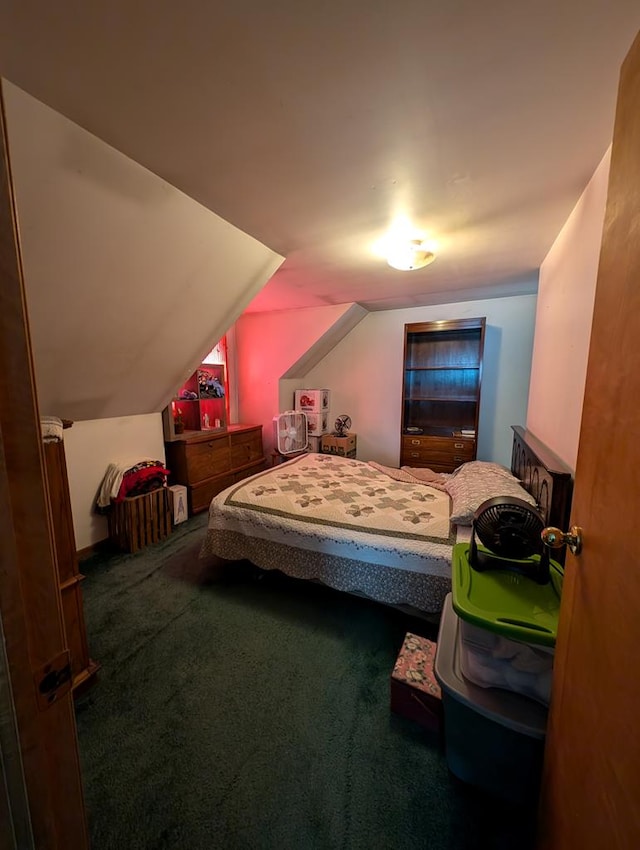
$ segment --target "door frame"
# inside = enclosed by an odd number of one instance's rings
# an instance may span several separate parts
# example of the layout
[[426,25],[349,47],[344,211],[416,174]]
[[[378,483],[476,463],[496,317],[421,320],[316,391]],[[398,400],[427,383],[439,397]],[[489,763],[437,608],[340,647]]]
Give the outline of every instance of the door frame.
[[[47,489],[26,304],[16,209],[11,174],[4,105],[0,86],[0,539],[2,543],[0,566],[0,615],[22,764],[14,759],[13,770],[22,770],[29,804],[30,825],[14,816],[14,828],[20,828],[19,846],[29,847],[29,825],[37,848],[88,848],[88,844],[72,693],[61,687],[52,701],[44,700],[37,687],[47,666],[67,651],[58,587],[49,493]],[[19,799],[10,802],[18,815]]]

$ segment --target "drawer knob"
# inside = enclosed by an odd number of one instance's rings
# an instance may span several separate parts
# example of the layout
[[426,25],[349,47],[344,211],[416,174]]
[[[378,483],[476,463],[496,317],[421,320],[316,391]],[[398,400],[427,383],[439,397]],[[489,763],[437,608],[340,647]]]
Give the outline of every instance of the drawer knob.
[[463,457],[454,455],[454,461],[463,461],[466,459]]
[[418,452],[413,452],[409,455],[412,457],[418,458],[420,456]]
[[411,442],[412,445],[420,445],[420,440],[414,439],[412,439]]
[[455,443],[454,446],[454,448],[458,449],[462,449],[466,446],[465,445],[464,443]]

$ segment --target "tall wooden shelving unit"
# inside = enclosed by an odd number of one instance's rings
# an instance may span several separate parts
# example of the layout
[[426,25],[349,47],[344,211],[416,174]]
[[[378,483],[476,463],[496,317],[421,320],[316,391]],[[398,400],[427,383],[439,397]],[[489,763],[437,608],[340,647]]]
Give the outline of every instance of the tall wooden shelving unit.
[[401,453],[400,464],[415,467],[427,467],[439,472],[450,472],[465,462],[476,458],[485,329],[485,318],[455,320],[405,324]]
[[[64,440],[44,442],[45,469],[50,497],[53,525],[52,529],[56,555],[59,588],[67,646],[70,652],[72,688],[75,696],[80,693],[93,682],[101,665],[90,657],[85,624],[81,584],[84,576],[80,573],[75,541],[64,444]],[[71,427],[73,423],[67,420],[63,423],[65,428]]]

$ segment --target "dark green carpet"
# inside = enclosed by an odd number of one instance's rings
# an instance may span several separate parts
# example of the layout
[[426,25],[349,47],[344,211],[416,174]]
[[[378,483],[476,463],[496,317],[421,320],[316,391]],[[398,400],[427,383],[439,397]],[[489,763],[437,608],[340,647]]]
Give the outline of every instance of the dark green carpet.
[[532,831],[532,815],[486,797],[450,777],[438,741],[410,721],[389,714],[389,675],[407,629],[429,635],[429,627],[388,608],[271,572],[260,578],[245,564],[217,583],[196,557],[207,520],[203,514],[178,527],[169,539],[136,555],[96,555],[82,563],[86,619],[92,656],[103,664],[97,683],[78,704],[77,717],[85,791],[93,850],[210,850],[223,849],[292,850],[447,848],[527,848]]

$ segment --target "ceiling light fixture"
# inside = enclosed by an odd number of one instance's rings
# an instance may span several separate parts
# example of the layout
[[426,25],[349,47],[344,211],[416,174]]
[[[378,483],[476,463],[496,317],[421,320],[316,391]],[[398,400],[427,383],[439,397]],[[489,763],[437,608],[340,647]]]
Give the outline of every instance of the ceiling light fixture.
[[419,239],[411,239],[403,242],[394,242],[388,249],[386,257],[388,265],[395,269],[404,271],[421,269],[433,262],[435,259],[435,255],[423,241]]

